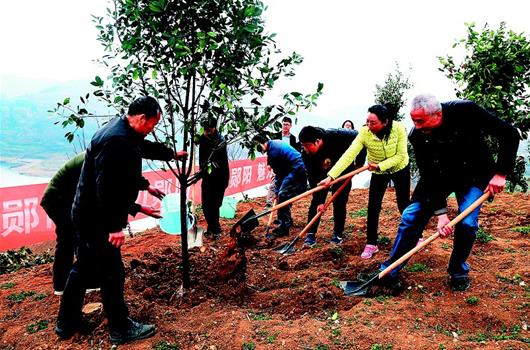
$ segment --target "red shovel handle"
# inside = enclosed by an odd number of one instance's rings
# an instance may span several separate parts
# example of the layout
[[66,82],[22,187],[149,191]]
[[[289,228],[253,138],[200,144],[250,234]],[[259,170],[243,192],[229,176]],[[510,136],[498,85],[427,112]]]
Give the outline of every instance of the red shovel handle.
[[318,210],[316,215],[313,218],[299,234],[298,236],[299,238],[303,238],[307,232],[312,226],[322,215],[327,209],[331,203],[335,200],[342,191],[348,184],[351,179],[354,175],[349,176],[344,182],[333,194],[324,204],[322,210]]

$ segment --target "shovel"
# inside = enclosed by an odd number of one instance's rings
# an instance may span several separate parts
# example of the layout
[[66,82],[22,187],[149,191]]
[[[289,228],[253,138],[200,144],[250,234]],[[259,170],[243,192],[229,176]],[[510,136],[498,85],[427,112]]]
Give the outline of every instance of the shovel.
[[[368,294],[369,288],[383,278],[393,270],[408,259],[417,252],[439,237],[439,233],[437,232],[423,242],[419,244],[401,257],[378,274],[377,274],[367,281],[340,281],[341,287],[344,291],[345,295],[350,296],[365,296]],[[461,213],[446,225],[450,227],[453,227],[468,215],[476,208],[484,202],[490,195],[489,191],[486,192]]]
[[344,182],[335,192],[325,203],[322,209],[318,211],[316,215],[313,218],[306,226],[294,239],[294,240],[289,243],[284,244],[272,249],[275,252],[282,254],[290,254],[295,251],[294,246],[300,239],[304,237],[307,232],[312,226],[320,217],[328,207],[338,196],[347,185],[353,176],[353,174],[351,177],[346,179]]
[[[363,171],[369,169],[367,165],[364,166],[353,171],[343,175],[339,177],[330,183],[329,186],[318,186],[301,194],[279,204],[278,204],[263,212],[256,215],[253,210],[248,211],[243,218],[238,221],[230,231],[237,232],[237,226],[242,226],[240,231],[245,232],[250,231],[260,225],[257,219],[266,215],[272,212],[280,209],[312,194],[319,191],[324,189],[347,178],[350,178],[359,173]],[[244,220],[242,219],[247,218]]]

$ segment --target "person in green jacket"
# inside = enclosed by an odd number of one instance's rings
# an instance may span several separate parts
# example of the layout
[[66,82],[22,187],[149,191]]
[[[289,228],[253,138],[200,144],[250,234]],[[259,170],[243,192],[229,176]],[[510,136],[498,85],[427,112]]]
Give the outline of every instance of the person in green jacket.
[[364,146],[367,150],[369,171],[372,171],[369,192],[367,224],[367,243],[361,255],[362,259],[368,259],[379,251],[377,246],[378,234],[378,222],[383,198],[390,179],[394,183],[398,207],[401,214],[408,205],[410,200],[410,176],[409,159],[407,149],[407,134],[405,128],[399,122],[393,121],[392,116],[384,105],[375,105],[369,107],[366,126],[362,127],[358,136],[329,172],[327,177],[318,184],[328,186],[330,182],[340,176],[343,172],[355,159]]

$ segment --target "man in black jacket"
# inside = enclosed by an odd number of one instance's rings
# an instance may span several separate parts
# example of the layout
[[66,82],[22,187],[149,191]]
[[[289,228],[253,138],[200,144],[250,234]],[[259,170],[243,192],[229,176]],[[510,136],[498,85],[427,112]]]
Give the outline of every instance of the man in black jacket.
[[[343,129],[329,129],[325,130],[319,127],[307,126],[300,131],[299,138],[303,152],[302,155],[308,175],[310,187],[316,187],[319,182],[327,177],[327,173],[335,164],[342,155],[349,147],[359,132],[355,130]],[[346,206],[351,188],[351,179],[349,183],[336,198],[333,203],[334,232],[330,243],[337,244],[342,244],[346,215]],[[314,192],[308,214],[308,222],[310,222],[316,214],[319,207],[324,204],[327,195],[327,191]],[[312,247],[316,244],[316,240],[315,236],[320,222],[320,218],[311,227],[308,231],[304,245],[308,247]],[[345,173],[350,172],[363,165],[366,157],[366,151],[364,148],[357,157],[355,162],[350,165],[345,171]],[[330,187],[333,194],[342,184],[342,182]]]
[[208,119],[203,125],[204,131],[199,140],[199,159],[202,177],[201,191],[202,205],[203,212],[207,223],[207,231],[205,234],[215,240],[219,238],[221,234],[221,227],[219,222],[220,210],[224,196],[225,191],[229,183],[229,167],[226,143],[223,137],[217,129],[217,119]]
[[288,117],[284,117],[282,120],[282,130],[274,135],[273,139],[283,140],[283,141],[287,143],[292,147],[300,152],[301,150],[299,142],[297,142],[296,136],[291,133],[290,131],[292,127],[292,119]]
[[[412,202],[403,213],[390,258],[381,265],[381,271],[402,256],[416,245],[426,225],[434,214],[438,217],[437,230],[443,238],[454,232],[454,244],[448,267],[450,288],[455,291],[464,291],[470,287],[469,265],[466,261],[470,254],[476,237],[480,207],[477,208],[457,225],[454,229],[446,226],[449,222],[446,199],[453,191],[456,195],[459,213],[463,211],[482,195],[485,189],[493,195],[504,190],[506,175],[512,172],[519,140],[519,135],[515,128],[471,101],[460,100],[441,103],[432,95],[419,95],[412,101],[411,117],[415,127],[408,136],[414,150],[420,174],[420,178],[412,197]],[[490,135],[498,141],[499,149],[496,163],[485,141],[485,135]],[[395,287],[399,285],[398,272],[404,264],[393,270],[388,278],[383,279],[381,283]]]
[[67,281],[61,301],[57,323],[55,331],[60,338],[65,339],[82,330],[84,325],[81,314],[85,289],[84,279],[93,269],[100,278],[103,307],[110,331],[110,339],[113,344],[119,344],[152,336],[155,331],[154,325],[144,325],[129,318],[124,296],[125,273],[120,250],[125,238],[123,231],[127,224],[128,214],[137,212],[140,208],[135,202],[139,190],[145,187],[145,180],[142,176],[142,156],[151,159],[167,160],[186,157],[186,152],[174,152],[162,144],[145,142],[144,137],[152,132],[161,117],[161,108],[153,97],[141,97],[131,103],[127,116],[114,119],[95,133],[87,150],[72,209],[72,218],[79,238],[78,255]]

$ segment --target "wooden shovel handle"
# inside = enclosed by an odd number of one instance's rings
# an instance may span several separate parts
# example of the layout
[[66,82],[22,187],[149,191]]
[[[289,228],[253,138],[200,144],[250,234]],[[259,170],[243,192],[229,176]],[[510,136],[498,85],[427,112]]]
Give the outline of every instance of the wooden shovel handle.
[[321,190],[322,190],[347,178],[351,178],[355,175],[359,173],[368,169],[368,165],[359,168],[353,171],[343,175],[334,180],[327,186],[318,186],[305,192],[290,199],[281,203],[270,208],[269,211],[275,211],[295,202],[312,194]]
[[[382,271],[378,275],[379,279],[381,279],[417,252],[422,249],[440,236],[439,232],[436,232],[424,241],[416,246]],[[490,195],[489,191],[487,191],[467,208],[447,224],[446,226],[454,227],[458,223],[484,202]]]
[[317,213],[313,218],[299,234],[298,236],[299,238],[303,238],[308,230],[313,225],[329,206],[338,196],[347,185],[350,180],[354,175],[351,175],[350,177],[346,179],[343,183],[333,194],[324,204],[323,210],[321,211],[317,210]]
[[[272,223],[273,219],[274,212],[272,210],[271,212],[268,219],[267,226],[268,227],[270,227]],[[277,199],[275,199],[273,203],[273,206],[276,205],[277,201]]]

